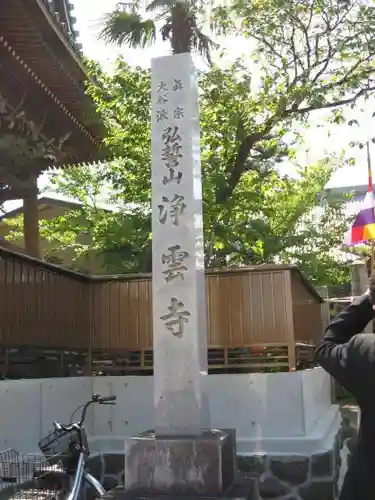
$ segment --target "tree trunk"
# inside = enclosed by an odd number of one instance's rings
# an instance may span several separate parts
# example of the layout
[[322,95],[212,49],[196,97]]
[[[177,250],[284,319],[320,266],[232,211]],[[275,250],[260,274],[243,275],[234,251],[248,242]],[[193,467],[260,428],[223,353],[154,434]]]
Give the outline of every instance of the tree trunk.
[[173,54],[178,54],[191,52],[191,29],[190,22],[189,13],[183,3],[177,3],[172,9],[172,36],[171,43]]

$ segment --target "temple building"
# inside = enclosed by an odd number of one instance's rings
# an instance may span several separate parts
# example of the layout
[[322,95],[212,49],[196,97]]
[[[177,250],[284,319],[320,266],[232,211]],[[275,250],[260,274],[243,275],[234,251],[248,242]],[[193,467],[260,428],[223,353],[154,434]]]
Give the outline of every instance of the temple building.
[[74,28],[75,20],[72,14],[72,4],[66,0],[1,0],[0,5],[0,149],[0,205],[9,200],[22,199],[24,208],[24,233],[25,253],[40,258],[38,223],[38,197],[37,180],[39,175],[50,168],[93,161],[97,159],[103,129],[92,117],[93,104],[85,94],[84,85],[88,78],[80,53],[81,48],[77,41],[77,33]]

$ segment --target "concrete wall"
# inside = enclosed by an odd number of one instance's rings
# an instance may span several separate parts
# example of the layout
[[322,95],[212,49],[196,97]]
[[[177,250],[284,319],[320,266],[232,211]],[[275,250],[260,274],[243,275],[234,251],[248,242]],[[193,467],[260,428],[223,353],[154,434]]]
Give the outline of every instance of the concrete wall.
[[[64,423],[68,423],[71,415],[75,408],[90,397],[93,385],[92,378],[60,378],[58,379],[0,381],[0,449],[12,447],[21,452],[34,452],[38,450],[37,444],[40,438],[45,436],[51,430],[53,420],[58,420]],[[88,421],[88,429],[90,429],[92,414]]]
[[324,370],[319,368],[312,370],[307,370],[299,372],[302,378],[303,393],[302,394],[304,414],[305,431],[308,433],[320,418],[327,410],[331,402],[331,379]]
[[[258,451],[308,452],[322,445],[323,437],[337,421],[337,410],[331,407],[329,378],[321,368],[292,373],[211,375],[205,378],[205,387],[210,403],[211,426],[215,428],[236,428],[238,451],[244,453]],[[68,423],[71,414],[77,406],[88,400],[94,391],[104,395],[117,394],[117,406],[96,406],[88,417],[87,430],[92,438],[93,450],[123,451],[124,438],[154,426],[152,377],[135,377],[105,377],[0,381],[0,449],[11,447],[23,452],[36,452],[39,438],[47,433],[54,419]]]

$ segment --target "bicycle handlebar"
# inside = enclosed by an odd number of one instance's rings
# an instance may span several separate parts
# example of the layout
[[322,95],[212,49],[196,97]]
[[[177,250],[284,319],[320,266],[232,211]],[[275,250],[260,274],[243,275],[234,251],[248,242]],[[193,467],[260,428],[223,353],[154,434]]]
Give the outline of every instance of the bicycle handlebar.
[[70,432],[74,430],[79,431],[82,427],[86,418],[86,414],[88,409],[91,404],[104,404],[115,405],[116,399],[117,399],[115,395],[103,397],[99,394],[93,394],[92,399],[84,404],[79,422],[73,423],[68,425],[64,425],[58,422],[54,422],[54,426],[56,430],[62,430],[66,432]]
[[92,398],[92,402],[96,402],[100,404],[111,402],[115,402],[117,398],[116,397],[115,395],[105,397],[101,397],[99,394],[95,394]]

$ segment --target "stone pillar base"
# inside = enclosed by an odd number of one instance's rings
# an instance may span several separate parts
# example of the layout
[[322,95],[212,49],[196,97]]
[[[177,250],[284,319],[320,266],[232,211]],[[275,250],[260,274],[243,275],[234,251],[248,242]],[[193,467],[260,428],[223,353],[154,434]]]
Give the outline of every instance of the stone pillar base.
[[125,449],[125,490],[133,490],[145,492],[149,495],[183,493],[192,493],[202,495],[216,496],[224,493],[233,483],[236,467],[236,439],[234,430],[205,430],[198,436],[155,436],[154,431],[147,431],[137,436],[127,439]]

